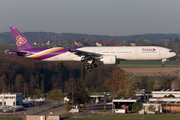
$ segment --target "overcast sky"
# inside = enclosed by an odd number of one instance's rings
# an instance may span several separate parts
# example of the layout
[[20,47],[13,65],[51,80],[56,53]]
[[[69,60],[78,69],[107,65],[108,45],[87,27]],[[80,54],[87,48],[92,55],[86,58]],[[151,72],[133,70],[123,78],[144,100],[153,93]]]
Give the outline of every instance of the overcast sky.
[[0,0],[0,32],[10,32],[9,27],[14,26],[22,32],[37,32],[41,31],[45,32],[66,33],[77,33],[88,34],[105,35],[109,35],[113,36],[116,35],[120,36],[121,35],[125,36],[130,35],[150,33],[180,33],[180,0]]

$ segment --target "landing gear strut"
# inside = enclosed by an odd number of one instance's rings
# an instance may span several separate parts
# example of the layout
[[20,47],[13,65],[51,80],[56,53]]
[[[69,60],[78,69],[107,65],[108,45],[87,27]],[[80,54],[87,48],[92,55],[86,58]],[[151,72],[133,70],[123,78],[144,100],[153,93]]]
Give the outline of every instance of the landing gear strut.
[[165,67],[164,66],[165,61],[168,61],[168,59],[162,59],[161,66],[161,67]]
[[86,62],[88,63],[86,67],[84,68],[88,69],[97,67],[97,64],[94,64],[94,59],[90,59]]

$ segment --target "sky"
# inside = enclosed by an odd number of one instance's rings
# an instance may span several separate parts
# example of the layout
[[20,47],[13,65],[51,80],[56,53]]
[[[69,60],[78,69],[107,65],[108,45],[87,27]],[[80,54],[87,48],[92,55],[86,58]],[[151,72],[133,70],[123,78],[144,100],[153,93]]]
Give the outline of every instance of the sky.
[[67,33],[77,33],[93,35],[92,34],[98,35],[123,36],[142,34],[153,33],[180,33],[180,0],[0,0],[0,32],[10,32],[9,26],[15,26],[19,31],[24,32],[44,32]]

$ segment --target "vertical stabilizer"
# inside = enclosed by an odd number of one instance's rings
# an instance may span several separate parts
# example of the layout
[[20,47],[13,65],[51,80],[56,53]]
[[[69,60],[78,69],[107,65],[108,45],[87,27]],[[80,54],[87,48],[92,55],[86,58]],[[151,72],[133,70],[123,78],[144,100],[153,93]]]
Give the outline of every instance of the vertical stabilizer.
[[11,32],[14,38],[16,44],[18,48],[18,50],[27,49],[35,48],[35,46],[21,33],[13,26],[14,27],[10,27]]

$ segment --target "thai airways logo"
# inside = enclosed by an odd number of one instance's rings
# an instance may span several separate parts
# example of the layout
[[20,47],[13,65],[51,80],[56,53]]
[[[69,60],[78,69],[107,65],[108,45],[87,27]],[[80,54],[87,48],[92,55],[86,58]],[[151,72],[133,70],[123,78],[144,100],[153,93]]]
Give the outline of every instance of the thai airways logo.
[[22,38],[19,34],[16,38],[16,44],[17,46],[21,46],[21,45],[26,43],[27,40],[23,37]]
[[155,53],[156,51],[156,49],[152,48],[142,48],[142,52],[145,53]]

